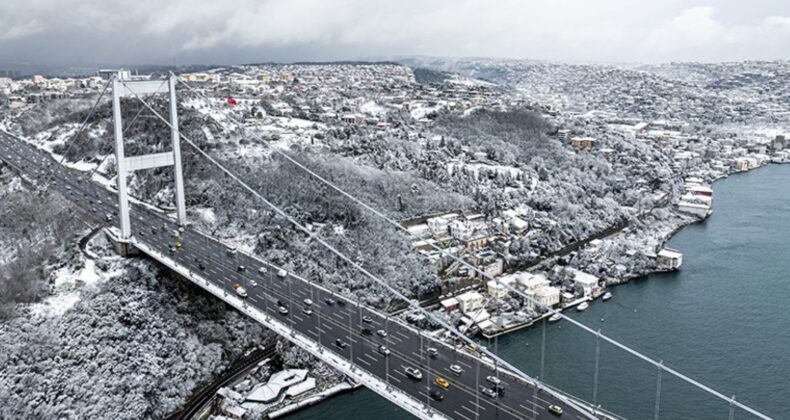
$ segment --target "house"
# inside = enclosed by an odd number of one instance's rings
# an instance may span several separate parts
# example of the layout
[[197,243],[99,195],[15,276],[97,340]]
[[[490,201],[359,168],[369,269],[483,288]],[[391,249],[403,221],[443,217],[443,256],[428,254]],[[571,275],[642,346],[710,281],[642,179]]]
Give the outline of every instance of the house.
[[599,151],[604,158],[609,161],[612,161],[616,155],[616,151],[614,149],[610,148],[604,148],[599,150]]
[[679,269],[682,264],[683,256],[679,251],[673,249],[667,248],[663,248],[657,255],[657,262],[660,267],[671,270],[675,270]]
[[522,272],[516,274],[516,280],[519,287],[524,291],[529,293],[534,291],[539,288],[546,286],[550,284],[549,280],[542,274],[537,274]]
[[559,303],[561,294],[560,289],[552,286],[542,286],[529,293],[533,300],[528,302],[528,307],[535,311],[539,311],[547,307],[552,308]]
[[453,297],[446,299],[440,301],[440,307],[441,305],[443,311],[447,313],[453,312],[459,308],[459,302],[457,298]]
[[575,137],[571,138],[571,147],[578,151],[588,151],[592,150],[595,139],[588,137]]
[[474,291],[470,291],[460,295],[456,297],[459,307],[463,313],[468,315],[473,312],[483,307],[484,301],[483,295],[478,292]]
[[708,216],[712,213],[712,197],[704,195],[700,195],[684,194],[680,199],[677,205],[678,207],[678,211],[704,218]]
[[529,223],[521,218],[516,216],[511,218],[509,222],[509,227],[511,232],[516,235],[523,235],[527,233],[529,228]]
[[778,151],[786,148],[787,146],[787,142],[785,136],[781,135],[777,135],[771,143],[771,149],[774,151]]
[[500,299],[504,298],[508,295],[510,288],[512,288],[515,282],[515,278],[512,276],[504,276],[500,278],[495,280],[489,280],[487,283],[487,289],[488,293],[492,298],[496,299]]
[[591,296],[595,290],[599,287],[599,278],[591,274],[587,273],[581,271],[576,269],[571,268],[569,269],[573,275],[573,281],[576,288],[581,290],[585,296]]
[[114,75],[119,80],[127,80],[131,79],[131,73],[129,70],[121,69],[101,69],[97,71],[97,76],[98,76],[105,80],[110,80]]

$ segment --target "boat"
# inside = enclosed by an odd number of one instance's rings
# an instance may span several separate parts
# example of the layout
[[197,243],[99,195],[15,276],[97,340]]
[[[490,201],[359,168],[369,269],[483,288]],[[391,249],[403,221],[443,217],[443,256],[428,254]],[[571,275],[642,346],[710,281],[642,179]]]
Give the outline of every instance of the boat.
[[562,317],[560,313],[555,313],[547,320],[550,322],[554,322],[558,321],[562,319]]
[[603,302],[604,301],[607,301],[613,297],[613,296],[610,292],[606,292],[602,297]]
[[589,306],[589,303],[587,302],[583,302],[577,306],[577,311],[582,311],[586,310]]

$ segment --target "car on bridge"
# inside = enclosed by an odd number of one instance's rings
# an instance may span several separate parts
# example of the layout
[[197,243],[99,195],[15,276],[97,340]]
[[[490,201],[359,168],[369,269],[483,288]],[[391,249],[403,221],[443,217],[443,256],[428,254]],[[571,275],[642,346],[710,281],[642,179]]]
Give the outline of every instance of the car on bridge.
[[312,309],[308,308],[309,307],[305,307],[302,309],[302,313],[308,316],[312,315],[313,312]]
[[378,348],[378,352],[383,355],[385,356],[389,356],[391,353],[391,352],[386,346],[382,345],[381,344]]
[[437,377],[434,382],[437,385],[445,389],[448,389],[450,385],[448,380],[442,377]]
[[481,386],[480,389],[481,393],[491,398],[497,398],[498,394],[497,392],[492,389],[485,386]]
[[279,269],[277,273],[278,277],[285,279],[286,278],[288,274],[286,270],[282,269]]
[[430,347],[426,349],[426,351],[430,357],[434,359],[438,357],[438,351],[436,348]]
[[348,347],[348,343],[344,342],[339,337],[337,340],[336,338],[335,345],[338,347],[342,349],[344,349]]
[[386,337],[387,337],[388,333],[384,330],[382,329],[380,329],[376,331],[377,335],[378,335],[383,338]]
[[289,312],[287,307],[283,306],[279,306],[278,308],[278,312],[282,315],[288,315]]
[[413,379],[419,381],[423,378],[422,372],[419,370],[415,368],[411,367],[407,367],[403,370],[405,370],[406,375]]
[[240,284],[236,283],[234,286],[234,288],[236,292],[237,295],[243,298],[245,298],[248,296],[247,292]]
[[461,375],[464,371],[462,367],[460,365],[456,364],[453,364],[449,366],[449,370],[454,374],[457,376],[461,376]]
[[501,384],[502,382],[498,377],[490,375],[486,377],[486,380],[490,383],[496,386],[502,385]]
[[556,416],[561,416],[563,413],[563,408],[555,404],[552,404],[547,407],[547,411]]
[[436,390],[432,389],[429,392],[430,397],[434,400],[437,401],[441,401],[444,399],[444,395],[440,392]]

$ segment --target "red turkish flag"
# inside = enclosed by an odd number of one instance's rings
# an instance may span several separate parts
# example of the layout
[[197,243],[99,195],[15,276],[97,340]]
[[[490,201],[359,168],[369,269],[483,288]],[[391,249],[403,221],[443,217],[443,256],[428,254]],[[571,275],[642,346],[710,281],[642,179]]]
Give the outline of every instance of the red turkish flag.
[[227,99],[227,103],[232,106],[233,106],[237,105],[237,101],[231,96],[228,96]]

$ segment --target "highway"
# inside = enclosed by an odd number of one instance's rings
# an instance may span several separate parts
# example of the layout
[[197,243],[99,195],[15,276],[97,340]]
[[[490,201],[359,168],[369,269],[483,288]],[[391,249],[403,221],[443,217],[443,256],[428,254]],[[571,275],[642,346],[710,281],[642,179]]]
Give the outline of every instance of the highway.
[[[368,307],[358,305],[312,282],[292,274],[279,275],[279,268],[241,252],[234,252],[226,245],[187,226],[175,237],[179,227],[174,220],[148,206],[131,202],[130,217],[134,237],[232,294],[236,293],[235,285],[241,285],[247,292],[246,303],[275,317],[322,344],[326,349],[352,362],[366,371],[453,419],[583,419],[588,418],[560,399],[513,374],[494,367],[462,346],[453,347],[420,333],[417,329]],[[0,158],[29,179],[40,184],[49,179],[49,186],[74,203],[97,221],[112,225],[117,224],[117,193],[87,179],[84,173],[61,166],[46,152],[0,131]],[[488,379],[489,375],[501,380],[501,392],[488,395],[481,391],[496,389]],[[419,369],[423,377],[419,380],[409,377],[404,370],[408,367]],[[553,403],[563,408],[564,414],[557,416],[546,409]],[[438,377],[446,379],[449,385],[446,389],[435,382]],[[386,346],[390,351],[389,356],[383,354],[379,346]],[[450,365],[458,365],[463,371],[451,372]],[[429,355],[429,348],[437,349],[434,355]],[[281,314],[281,307],[287,308],[288,314]]]

